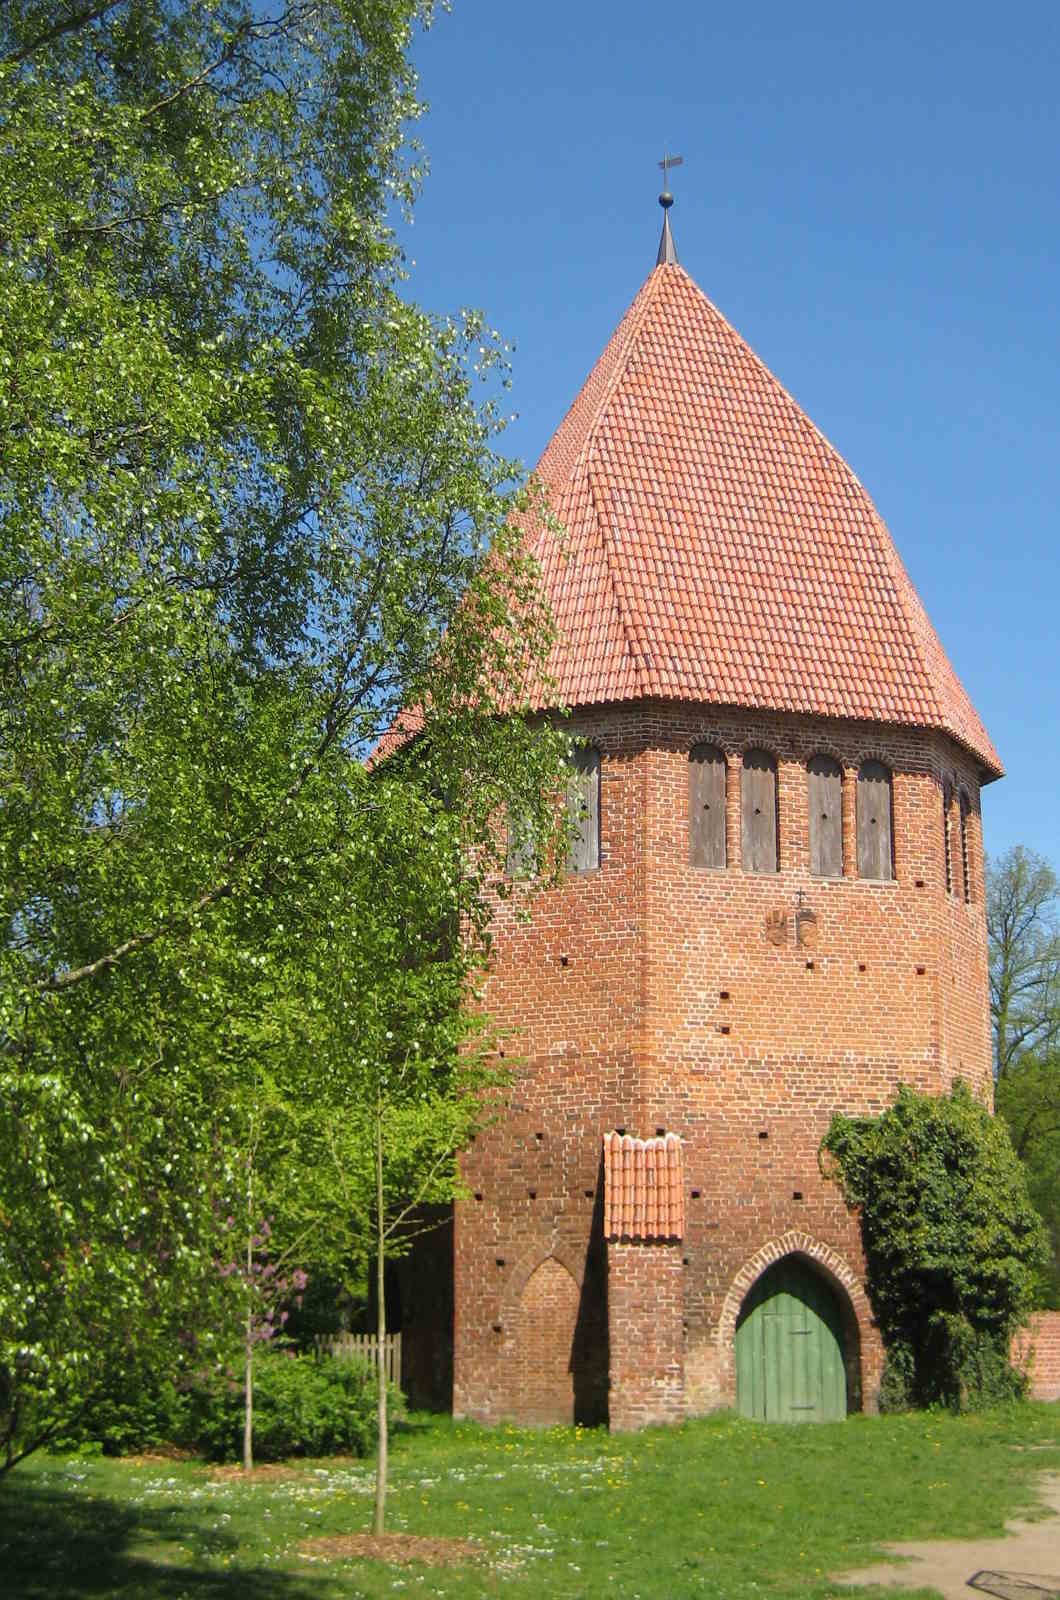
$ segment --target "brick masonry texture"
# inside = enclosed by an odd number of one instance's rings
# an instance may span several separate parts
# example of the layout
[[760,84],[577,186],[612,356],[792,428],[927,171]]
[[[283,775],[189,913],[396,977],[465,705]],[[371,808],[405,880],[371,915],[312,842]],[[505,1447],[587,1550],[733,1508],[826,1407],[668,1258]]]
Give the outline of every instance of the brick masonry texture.
[[[457,1414],[485,1418],[612,1420],[615,1427],[672,1417],[678,1404],[689,1415],[735,1402],[732,1337],[742,1298],[761,1270],[790,1250],[813,1261],[835,1290],[846,1321],[849,1400],[873,1408],[883,1355],[865,1296],[858,1222],[818,1167],[818,1146],[834,1112],[878,1114],[902,1083],[937,1093],[961,1076],[987,1101],[992,1094],[978,767],[962,746],[935,731],[656,702],[581,711],[573,724],[601,753],[601,866],[560,885],[498,905],[495,949],[483,1004],[516,1033],[508,1054],[521,1057],[506,1117],[479,1136],[464,1162],[470,1198],[455,1207],[453,1404]],[[682,1245],[604,1244],[601,1139],[615,1129],[649,1139],[670,1132],[682,1140],[685,1228]],[[727,762],[728,867],[704,870],[689,865],[688,752],[702,740],[721,747]],[[767,748],[778,760],[779,872],[754,875],[740,867],[740,762],[747,748]],[[881,759],[893,773],[894,882],[862,881],[855,876],[855,773],[864,759]],[[844,771],[844,876],[826,880],[809,874],[806,762],[819,751],[839,759]],[[965,900],[957,831],[951,829],[948,892],[942,795],[946,781],[969,795],[969,886]],[[799,892],[815,916],[812,944],[795,942]],[[657,1292],[660,1314],[637,1325],[636,1314]],[[673,1337],[680,1329],[681,1384],[673,1377]],[[643,1351],[642,1382],[632,1381],[637,1347]]]
[[611,1242],[608,1247],[608,1332],[610,1351],[609,1420],[611,1431],[632,1431],[645,1425],[681,1421],[685,1416],[683,1374],[683,1264],[681,1247],[676,1244]]
[[1038,1313],[1033,1319],[1029,1329],[1017,1336],[1013,1348],[1014,1360],[1029,1371],[1031,1396],[1035,1399],[1046,1401],[1060,1401],[1060,1311]]

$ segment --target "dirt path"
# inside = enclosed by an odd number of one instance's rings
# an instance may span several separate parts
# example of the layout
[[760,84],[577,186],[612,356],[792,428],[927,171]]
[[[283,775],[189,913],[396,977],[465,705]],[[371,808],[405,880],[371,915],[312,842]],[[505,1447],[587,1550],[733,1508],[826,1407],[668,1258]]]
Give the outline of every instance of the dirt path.
[[1038,1522],[1014,1521],[1007,1523],[1004,1537],[961,1541],[912,1542],[886,1546],[895,1556],[908,1558],[899,1565],[886,1562],[855,1572],[839,1574],[833,1581],[849,1586],[873,1584],[897,1590],[936,1588],[946,1600],[973,1600],[976,1594],[1001,1597],[1005,1600],[1056,1600],[1060,1595],[1060,1519],[1060,1476],[1047,1475],[1038,1483],[1042,1504],[1057,1515]]

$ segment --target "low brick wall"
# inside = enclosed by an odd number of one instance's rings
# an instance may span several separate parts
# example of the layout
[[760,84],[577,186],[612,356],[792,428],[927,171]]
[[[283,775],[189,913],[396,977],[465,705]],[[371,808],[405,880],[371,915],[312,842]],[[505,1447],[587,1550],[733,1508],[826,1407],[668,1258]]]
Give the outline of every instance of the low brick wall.
[[1047,1401],[1060,1401],[1060,1311],[1040,1312],[1033,1318],[1029,1328],[1017,1336],[1013,1343],[1013,1360],[1020,1365],[1028,1363],[1031,1382],[1030,1393],[1033,1399]]

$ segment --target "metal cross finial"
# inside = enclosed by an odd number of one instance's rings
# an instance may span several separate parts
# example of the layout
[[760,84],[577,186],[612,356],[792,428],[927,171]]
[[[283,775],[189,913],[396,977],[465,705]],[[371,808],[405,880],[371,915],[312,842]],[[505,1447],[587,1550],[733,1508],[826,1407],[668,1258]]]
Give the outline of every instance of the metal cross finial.
[[663,160],[658,163],[663,172],[663,195],[669,197],[665,200],[660,195],[660,202],[665,207],[673,201],[669,191],[668,174],[670,169],[682,165],[684,159],[682,155],[673,156],[664,152]]
[[668,187],[668,175],[670,169],[683,164],[683,156],[679,155],[674,156],[664,153],[663,159],[659,164],[663,172],[664,184],[663,190],[659,197],[659,203],[664,213],[664,220],[657,258],[657,265],[677,264],[677,257],[670,229],[668,212],[673,203],[673,196]]

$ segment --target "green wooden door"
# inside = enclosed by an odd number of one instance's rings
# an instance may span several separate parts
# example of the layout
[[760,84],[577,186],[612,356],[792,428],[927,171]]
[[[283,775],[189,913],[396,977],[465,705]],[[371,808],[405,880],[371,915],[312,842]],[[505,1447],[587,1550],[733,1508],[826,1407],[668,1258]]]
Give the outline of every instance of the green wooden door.
[[841,1323],[837,1301],[823,1279],[796,1257],[788,1257],[771,1268],[758,1280],[746,1299],[737,1325],[735,1345],[738,1410],[745,1416],[766,1421],[821,1421],[842,1419],[846,1414],[846,1380]]

